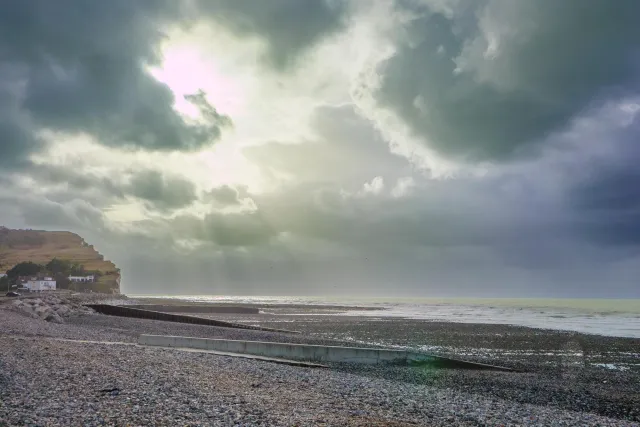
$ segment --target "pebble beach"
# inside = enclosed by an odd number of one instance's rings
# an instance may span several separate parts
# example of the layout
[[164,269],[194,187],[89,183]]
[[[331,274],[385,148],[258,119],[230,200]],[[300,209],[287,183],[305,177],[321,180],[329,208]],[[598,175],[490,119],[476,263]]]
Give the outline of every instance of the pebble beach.
[[[216,426],[290,426],[294,425],[361,426],[539,426],[639,426],[640,414],[640,369],[616,370],[601,366],[598,361],[606,356],[633,368],[640,351],[639,339],[612,338],[498,325],[479,325],[349,318],[301,316],[286,327],[302,331],[296,335],[106,316],[70,306],[60,321],[48,321],[28,313],[5,301],[0,307],[0,426],[97,426],[101,425]],[[308,368],[183,350],[141,347],[135,344],[139,333],[324,344],[355,343],[392,346],[429,346],[432,352],[446,355],[464,351],[466,360],[496,359],[502,365],[518,368],[524,372],[502,372],[336,364],[323,368]],[[284,316],[225,316],[221,319],[282,328]]]

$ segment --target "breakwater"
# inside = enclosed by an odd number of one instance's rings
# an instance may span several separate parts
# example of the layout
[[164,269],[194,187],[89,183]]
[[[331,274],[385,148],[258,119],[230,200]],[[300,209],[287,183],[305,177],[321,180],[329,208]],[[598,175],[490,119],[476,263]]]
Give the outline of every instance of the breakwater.
[[218,305],[166,305],[144,304],[142,305],[127,305],[127,307],[132,308],[148,310],[169,313],[188,313],[211,314],[259,314],[259,308],[253,307]]
[[175,314],[129,307],[130,306],[117,306],[105,304],[87,304],[86,306],[91,308],[97,312],[103,314],[115,316],[147,319],[185,323],[241,329],[257,330],[273,332],[294,333],[299,332],[280,329],[269,328],[235,323],[192,316]]

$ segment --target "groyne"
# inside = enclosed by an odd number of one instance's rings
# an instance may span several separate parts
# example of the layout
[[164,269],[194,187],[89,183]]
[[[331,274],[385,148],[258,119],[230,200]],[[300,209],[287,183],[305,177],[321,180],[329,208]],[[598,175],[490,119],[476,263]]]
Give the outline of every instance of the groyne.
[[145,304],[143,305],[128,305],[126,307],[168,313],[188,313],[211,314],[259,314],[259,308],[253,307],[218,305],[165,305]]
[[137,318],[157,320],[182,323],[186,323],[213,326],[231,328],[255,330],[286,333],[298,333],[300,332],[287,330],[262,327],[235,323],[193,316],[175,314],[129,307],[130,306],[117,306],[105,304],[87,304],[86,306],[91,308],[97,312],[103,314],[115,316]]

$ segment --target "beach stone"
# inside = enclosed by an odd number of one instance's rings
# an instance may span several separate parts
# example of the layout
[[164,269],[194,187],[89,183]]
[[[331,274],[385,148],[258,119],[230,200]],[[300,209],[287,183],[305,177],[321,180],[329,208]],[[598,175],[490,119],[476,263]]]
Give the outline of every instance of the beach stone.
[[63,316],[69,313],[70,309],[68,306],[64,305],[59,305],[56,311],[60,316]]
[[67,298],[61,298],[54,296],[45,296],[41,298],[18,300],[12,301],[9,306],[14,310],[22,312],[33,318],[37,318],[45,320],[52,314],[57,315],[47,320],[53,323],[63,323],[63,318],[82,315],[95,314],[94,310],[79,303],[79,301]]
[[45,317],[45,320],[52,323],[57,323],[59,324],[64,323],[63,319],[57,314],[53,313],[51,313]]
[[45,318],[50,312],[51,311],[49,307],[47,306],[39,306],[35,309],[35,313],[41,317],[41,318]]

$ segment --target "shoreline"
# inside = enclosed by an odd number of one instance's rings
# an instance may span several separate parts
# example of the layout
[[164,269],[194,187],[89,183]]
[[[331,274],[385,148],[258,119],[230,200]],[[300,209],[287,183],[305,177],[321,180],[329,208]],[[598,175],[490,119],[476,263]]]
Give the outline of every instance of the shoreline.
[[[480,325],[504,325],[561,332],[570,332],[608,337],[640,339],[640,312],[634,313],[623,311],[614,313],[580,312],[573,308],[566,309],[570,313],[546,313],[534,307],[500,307],[505,310],[510,309],[514,312],[505,317],[498,313],[496,317],[483,317],[482,311],[462,316],[456,313],[448,313],[438,315],[426,316],[422,313],[403,313],[400,309],[382,306],[346,305],[328,305],[321,301],[316,303],[311,299],[306,305],[298,302],[282,303],[272,299],[268,302],[239,302],[232,299],[225,301],[207,301],[182,299],[178,298],[134,297],[129,298],[124,304],[179,305],[214,306],[224,307],[233,306],[260,309],[262,314],[297,315],[306,314],[327,315],[362,316],[401,320],[419,320],[423,321]],[[617,319],[619,323],[615,329],[610,323],[610,319]],[[495,309],[497,307],[485,307],[481,305],[474,305],[476,309],[480,308]],[[428,305],[420,310],[431,310]],[[458,307],[452,304],[445,307]],[[594,324],[599,326],[592,330]],[[625,324],[623,329],[619,324]]]

